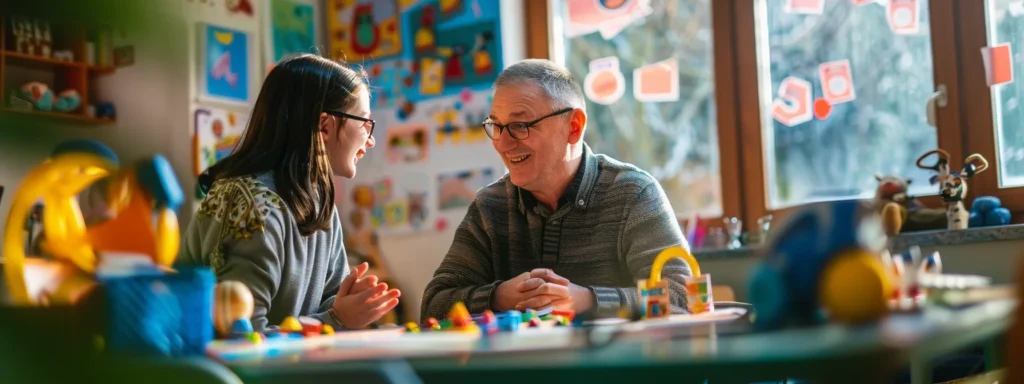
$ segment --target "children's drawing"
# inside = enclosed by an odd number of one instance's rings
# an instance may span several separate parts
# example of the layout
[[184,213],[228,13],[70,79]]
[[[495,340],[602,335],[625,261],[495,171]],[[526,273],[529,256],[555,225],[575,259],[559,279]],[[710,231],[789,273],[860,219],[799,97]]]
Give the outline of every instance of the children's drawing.
[[427,125],[413,125],[409,126],[392,126],[387,128],[386,155],[389,163],[412,163],[421,162],[427,160],[429,143],[428,140],[429,131]]
[[401,29],[399,21],[399,3],[395,0],[327,0],[328,27],[332,58],[349,61],[361,61],[365,59],[376,59],[397,54],[402,51]]
[[386,177],[372,182],[355,185],[352,190],[352,208],[346,218],[348,225],[355,231],[374,231],[382,233],[392,233],[410,230],[417,230],[426,229],[430,216],[430,211],[426,205],[427,193],[427,183],[416,177],[405,178],[396,181]]
[[444,210],[468,206],[475,198],[477,191],[495,181],[496,177],[494,169],[486,166],[485,168],[473,169],[438,174],[438,210]]
[[198,175],[213,164],[229,155],[240,141],[246,125],[245,116],[234,112],[216,108],[200,108],[195,111],[195,115],[193,139],[193,154],[194,174]]
[[484,22],[450,29],[440,29],[437,34],[437,55],[445,62],[444,69],[444,82],[446,86],[488,87],[496,78],[498,73],[503,66],[501,58],[501,41],[496,38],[499,34],[497,22]]
[[384,61],[375,63],[370,66],[368,72],[372,95],[371,99],[374,103],[375,107],[393,107],[408,92],[409,92],[414,81],[412,72],[408,60],[401,60]]
[[267,39],[268,44],[272,44],[266,51],[269,56],[269,63],[277,63],[287,55],[308,52],[314,52],[316,48],[315,35],[315,12],[312,4],[298,2],[291,0],[270,0],[269,25],[272,39]]
[[221,27],[204,24],[202,36],[202,74],[199,78],[202,84],[199,88],[203,98],[216,99],[231,102],[248,103],[249,67],[249,51],[247,35],[243,32]]

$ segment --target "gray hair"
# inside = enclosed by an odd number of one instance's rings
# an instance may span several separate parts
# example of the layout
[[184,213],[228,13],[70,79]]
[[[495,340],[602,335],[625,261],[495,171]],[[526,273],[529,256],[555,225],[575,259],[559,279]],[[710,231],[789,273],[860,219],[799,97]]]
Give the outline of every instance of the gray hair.
[[573,78],[569,71],[549,60],[539,59],[526,59],[510,66],[502,71],[497,78],[494,84],[495,89],[508,85],[520,85],[524,83],[531,83],[540,87],[552,101],[554,109],[575,108],[585,111],[585,105],[583,93],[581,87]]

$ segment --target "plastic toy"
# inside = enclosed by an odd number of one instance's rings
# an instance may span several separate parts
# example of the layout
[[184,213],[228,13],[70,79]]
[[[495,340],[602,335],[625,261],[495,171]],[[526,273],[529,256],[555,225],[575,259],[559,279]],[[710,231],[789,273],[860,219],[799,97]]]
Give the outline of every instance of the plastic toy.
[[247,320],[251,318],[254,310],[254,306],[252,294],[248,287],[241,282],[233,281],[224,281],[217,284],[214,293],[214,300],[213,321],[217,331],[222,335],[226,336],[230,334],[232,330],[232,324],[240,320]]
[[1011,213],[1007,208],[1001,207],[1001,202],[997,197],[991,196],[979,196],[973,201],[969,216],[969,227],[980,227],[1006,225],[1010,223],[1011,219]]
[[54,103],[53,108],[54,110],[62,112],[71,112],[77,110],[81,105],[81,97],[77,90],[73,89],[69,89],[63,91],[58,94]]
[[749,285],[749,298],[757,314],[754,326],[761,328],[778,328],[790,325],[818,323],[828,318],[846,323],[857,323],[879,318],[886,313],[890,282],[881,263],[880,255],[887,242],[878,214],[870,206],[857,201],[838,201],[806,205],[789,216],[773,230],[763,251],[762,259],[753,269]]
[[[965,159],[963,169],[959,172],[950,170],[950,157],[948,153],[940,149],[935,149],[924,154],[918,158],[916,164],[919,168],[932,170],[938,173],[930,179],[932,184],[938,184],[940,196],[946,206],[947,228],[951,230],[968,228],[969,222],[969,213],[963,203],[968,194],[967,181],[977,174],[987,170],[989,164],[981,154],[972,154]],[[938,155],[938,160],[932,165],[927,165],[922,162],[932,154]]]
[[[121,169],[116,155],[109,148],[95,141],[77,140],[59,144],[51,157],[30,171],[23,180],[12,201],[4,238],[5,274],[12,301],[20,305],[34,305],[43,300],[48,303],[73,303],[96,284],[95,273],[103,253],[135,254],[149,258],[154,267],[168,269],[177,255],[179,238],[178,225],[174,211],[183,201],[183,194],[166,159],[159,155],[143,160],[131,167]],[[87,229],[76,197],[81,190],[101,179],[105,179],[106,209],[113,218]],[[54,260],[27,259],[21,229],[31,213],[32,205],[41,198],[44,204],[43,217],[44,248]],[[44,281],[26,281],[26,271],[37,273],[44,270],[57,271],[58,277]]]
[[640,319],[664,317],[671,315],[670,304],[671,293],[667,280],[661,280],[661,272],[665,263],[672,258],[680,258],[687,263],[693,276],[685,278],[685,286],[687,294],[687,308],[691,315],[714,311],[713,299],[711,290],[710,275],[702,275],[697,261],[685,248],[677,246],[668,248],[660,252],[653,263],[649,279],[638,281],[638,295],[641,304],[639,314]]

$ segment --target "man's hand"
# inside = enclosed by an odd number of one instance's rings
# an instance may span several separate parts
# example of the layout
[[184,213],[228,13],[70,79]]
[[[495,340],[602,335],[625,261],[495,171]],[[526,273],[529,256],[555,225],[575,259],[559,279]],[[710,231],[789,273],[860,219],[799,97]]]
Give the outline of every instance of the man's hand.
[[[569,292],[567,286],[551,283],[546,283],[538,279],[529,285],[522,285],[531,280],[531,272],[525,272],[505,282],[497,287],[491,302],[493,310],[502,312],[510,310],[540,309],[548,306],[555,301],[569,299]],[[529,306],[519,305],[531,299]]]
[[401,293],[396,289],[389,289],[386,283],[377,283],[377,277],[372,275],[363,276],[368,268],[368,264],[364,263],[352,268],[350,274],[342,281],[332,309],[344,327],[350,329],[358,329],[363,328],[384,315],[398,304]]
[[[540,268],[530,271],[528,277],[517,286],[517,290],[530,297],[518,303],[515,309],[520,310],[531,308],[535,309],[552,306],[556,309],[571,309],[577,312],[584,312],[593,307],[595,300],[593,293],[589,288],[582,287],[572,283],[567,279],[556,274],[551,269]],[[557,295],[551,294],[557,291]]]

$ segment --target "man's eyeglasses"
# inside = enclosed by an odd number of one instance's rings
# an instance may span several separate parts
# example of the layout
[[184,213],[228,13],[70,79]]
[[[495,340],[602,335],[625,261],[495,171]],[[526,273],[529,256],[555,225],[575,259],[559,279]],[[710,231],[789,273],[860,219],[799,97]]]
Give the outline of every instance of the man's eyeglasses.
[[364,122],[364,124],[368,124],[369,136],[372,136],[375,125],[375,120],[353,115],[346,113],[338,111],[324,111],[324,113],[335,116]]
[[530,128],[536,125],[545,119],[566,113],[574,110],[576,108],[566,108],[554,112],[529,122],[512,122],[505,124],[500,124],[489,119],[482,123],[485,133],[493,140],[498,140],[502,130],[507,130],[512,138],[519,140],[524,140],[528,138]]

